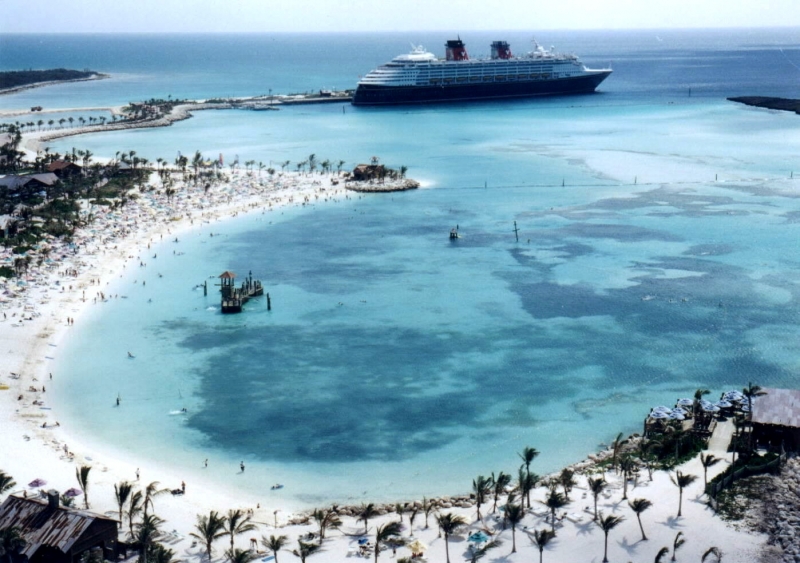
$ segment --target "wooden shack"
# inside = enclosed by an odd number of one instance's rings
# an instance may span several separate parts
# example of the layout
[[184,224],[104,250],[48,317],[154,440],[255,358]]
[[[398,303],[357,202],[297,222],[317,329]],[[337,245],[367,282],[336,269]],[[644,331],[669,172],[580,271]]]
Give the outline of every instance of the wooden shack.
[[753,437],[758,447],[778,451],[783,450],[793,452],[800,452],[800,390],[786,389],[762,388],[766,394],[753,399],[752,415]]
[[59,493],[53,489],[46,493],[46,498],[27,498],[17,495],[10,495],[0,506],[0,528],[17,527],[26,543],[18,555],[30,563],[77,563],[84,554],[93,550],[102,550],[103,558],[111,560],[116,559],[117,549],[118,521],[104,516],[59,505]]

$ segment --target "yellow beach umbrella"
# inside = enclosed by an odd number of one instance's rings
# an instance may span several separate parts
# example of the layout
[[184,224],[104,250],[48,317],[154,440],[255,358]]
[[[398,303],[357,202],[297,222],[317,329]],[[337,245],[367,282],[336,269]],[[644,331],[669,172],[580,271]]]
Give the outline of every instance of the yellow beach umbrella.
[[427,550],[428,546],[423,543],[418,539],[407,545],[407,547],[411,550],[412,554],[420,554]]

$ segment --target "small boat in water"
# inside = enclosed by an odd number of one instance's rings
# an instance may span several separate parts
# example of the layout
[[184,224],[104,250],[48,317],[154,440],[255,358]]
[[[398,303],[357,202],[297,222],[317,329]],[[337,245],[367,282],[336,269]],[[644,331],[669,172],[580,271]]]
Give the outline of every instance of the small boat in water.
[[271,490],[278,490],[283,488],[285,486],[282,484],[276,484],[271,487]]

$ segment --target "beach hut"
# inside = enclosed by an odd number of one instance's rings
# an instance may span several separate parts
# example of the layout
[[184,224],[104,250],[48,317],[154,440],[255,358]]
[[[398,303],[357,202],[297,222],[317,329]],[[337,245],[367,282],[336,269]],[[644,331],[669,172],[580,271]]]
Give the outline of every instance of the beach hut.
[[85,554],[96,552],[105,559],[116,560],[118,553],[117,539],[118,521],[104,516],[63,506],[59,502],[59,493],[53,489],[46,493],[46,498],[24,498],[23,496],[11,495],[0,506],[0,530],[12,526],[17,527],[26,543],[22,549],[21,555],[30,563],[70,563],[80,560]]
[[766,447],[778,451],[782,449],[793,452],[800,451],[800,390],[764,388],[761,390],[767,394],[753,399],[752,414],[753,439],[759,447]]

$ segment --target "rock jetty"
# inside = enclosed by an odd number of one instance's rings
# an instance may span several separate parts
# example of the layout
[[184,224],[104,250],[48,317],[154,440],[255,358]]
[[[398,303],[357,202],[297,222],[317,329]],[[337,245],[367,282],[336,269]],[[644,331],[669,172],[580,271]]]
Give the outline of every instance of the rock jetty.
[[726,98],[730,101],[741,103],[746,105],[760,108],[794,112],[795,113],[800,113],[800,100],[796,99],[779,98],[775,97],[751,96],[735,97]]

